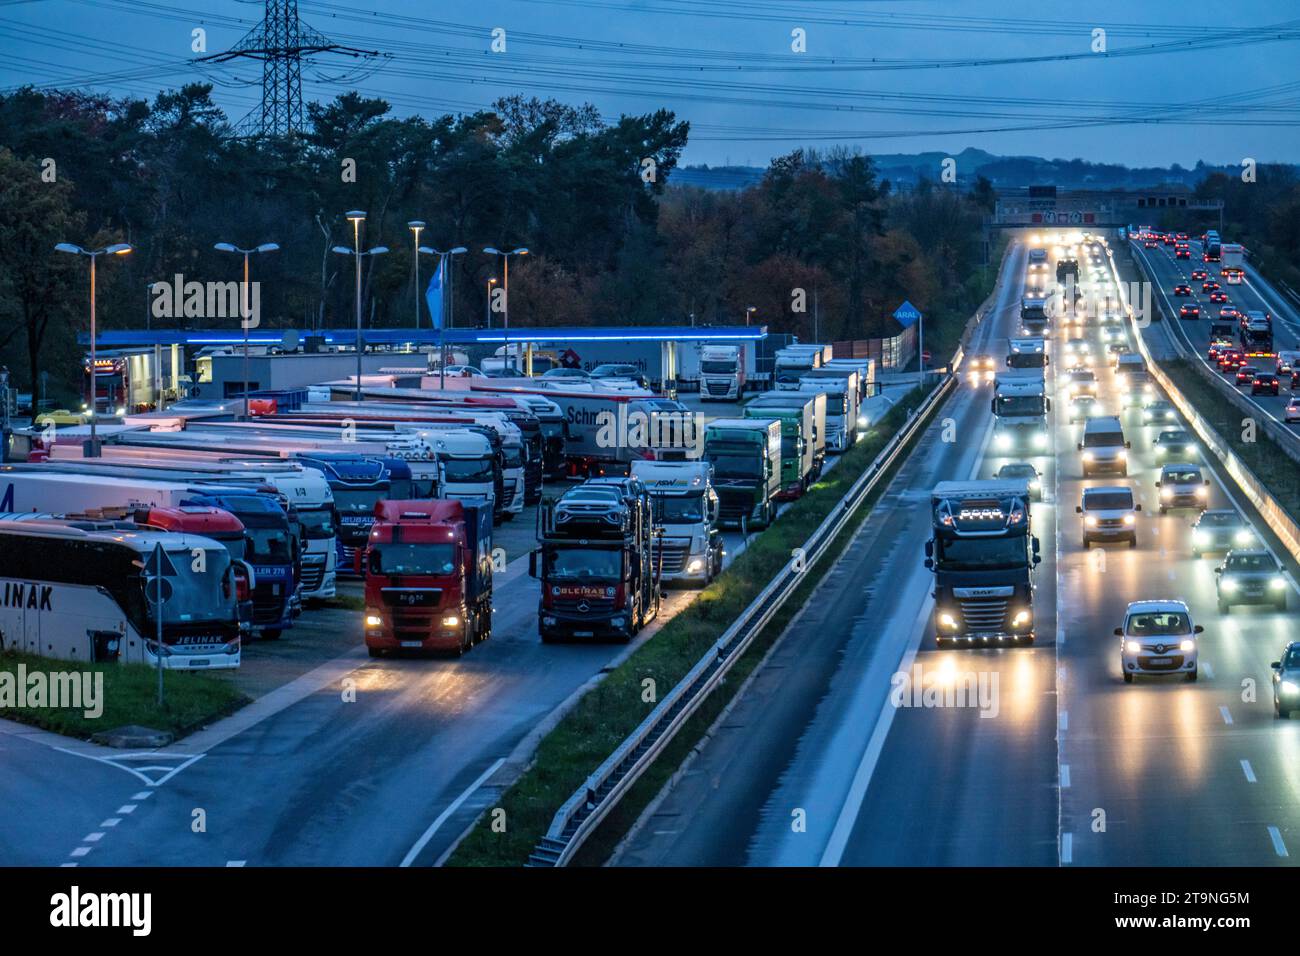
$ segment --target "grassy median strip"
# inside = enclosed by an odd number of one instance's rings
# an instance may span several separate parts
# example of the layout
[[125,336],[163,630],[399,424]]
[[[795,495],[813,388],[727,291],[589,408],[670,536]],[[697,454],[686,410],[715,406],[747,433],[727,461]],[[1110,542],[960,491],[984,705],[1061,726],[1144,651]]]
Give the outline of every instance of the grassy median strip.
[[[51,659],[14,651],[0,652],[0,718],[15,720],[72,737],[89,739],[93,734],[131,725],[172,732],[177,739],[245,705],[250,699],[229,684],[210,675],[164,670],[164,707],[157,707],[157,670],[142,664],[93,664]],[[53,707],[48,693],[40,703],[33,698],[37,684],[68,686],[67,679],[55,680],[52,675],[90,673],[90,691],[73,707]],[[17,682],[25,675],[25,706],[19,707]],[[77,681],[83,689],[87,683],[78,675]]]
[[[681,679],[789,560],[793,548],[802,546],[811,532],[824,520],[925,396],[920,389],[913,391],[802,498],[793,504],[768,530],[759,535],[723,574],[575,706],[540,744],[533,764],[502,797],[498,806],[505,811],[505,832],[493,832],[491,814],[482,817],[448,861],[451,866],[516,866],[524,864],[537,842],[544,836],[557,809],[645,718],[655,704],[644,699],[646,679],[653,681],[657,700]],[[801,585],[658,759],[605,820],[574,861],[579,865],[600,863],[691,750],[799,608],[852,535],[852,523],[835,539],[822,561],[810,569]]]
[[1242,440],[1244,421],[1250,417],[1207,382],[1187,360],[1162,360],[1158,363],[1201,416],[1214,430],[1231,451],[1247,466],[1293,519],[1300,523],[1300,468],[1261,428],[1255,427],[1252,441]]

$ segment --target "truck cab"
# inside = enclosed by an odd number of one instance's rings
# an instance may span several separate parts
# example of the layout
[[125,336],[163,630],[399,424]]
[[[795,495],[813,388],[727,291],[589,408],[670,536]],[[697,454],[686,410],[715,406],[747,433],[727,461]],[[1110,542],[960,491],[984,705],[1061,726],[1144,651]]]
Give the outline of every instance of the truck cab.
[[1046,342],[1040,334],[1009,339],[1006,367],[1013,369],[1044,369],[1049,363],[1049,359]]
[[1034,568],[1040,561],[1040,543],[1031,533],[1030,490],[1024,480],[984,480],[959,482],[942,482],[931,491],[932,537],[927,541],[925,566],[934,573],[934,625],[936,646],[1031,643],[1035,637],[1032,578]]
[[656,524],[663,528],[663,534],[655,540],[655,556],[664,585],[681,584],[707,586],[721,570],[725,552],[721,533],[718,528],[719,498],[712,484],[712,464],[704,461],[637,461],[632,463],[632,475],[644,484],[650,495]]
[[1046,414],[1051,408],[1050,400],[1047,396],[1044,378],[1039,370],[1027,370],[1000,374],[995,381],[992,408],[995,418],[993,442],[995,450],[1002,455],[1019,451],[1035,454],[1046,454],[1049,442]]
[[719,400],[730,401],[739,399],[745,390],[744,345],[706,345],[700,349],[700,400]]
[[379,501],[376,506],[367,544],[355,559],[365,579],[365,642],[372,658],[388,651],[448,651],[459,655],[490,636],[492,627],[492,506],[484,501],[435,499],[410,501]]
[[714,466],[714,480],[720,500],[720,525],[739,528],[743,531],[767,527],[776,515],[775,498],[781,487],[782,441],[782,422],[774,417],[758,418],[716,419],[706,425],[704,456]]

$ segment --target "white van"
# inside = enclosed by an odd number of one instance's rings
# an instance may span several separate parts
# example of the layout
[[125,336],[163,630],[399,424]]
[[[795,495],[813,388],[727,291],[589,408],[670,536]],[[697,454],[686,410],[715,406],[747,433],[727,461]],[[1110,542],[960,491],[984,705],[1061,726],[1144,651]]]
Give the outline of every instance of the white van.
[[1087,478],[1097,473],[1112,472],[1127,477],[1127,451],[1132,445],[1125,439],[1120,419],[1115,416],[1098,416],[1087,420],[1082,441],[1076,446],[1082,453],[1082,463],[1083,477]]

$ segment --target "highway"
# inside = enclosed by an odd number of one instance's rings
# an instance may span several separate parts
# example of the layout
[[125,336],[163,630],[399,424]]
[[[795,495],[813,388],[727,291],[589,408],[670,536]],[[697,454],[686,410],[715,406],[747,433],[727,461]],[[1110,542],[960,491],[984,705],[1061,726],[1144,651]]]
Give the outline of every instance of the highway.
[[[1080,425],[1068,425],[1060,389],[1052,410],[1052,454],[1040,460],[1046,499],[1033,505],[1032,529],[1043,544],[1034,597],[1038,641],[1031,647],[934,649],[930,574],[922,565],[922,544],[930,536],[929,491],[940,480],[990,476],[1005,461],[988,453],[989,391],[964,386],[954,394],[820,587],[699,751],[643,818],[616,855],[618,865],[1266,865],[1287,863],[1300,835],[1299,727],[1273,716],[1269,666],[1290,636],[1290,614],[1242,606],[1220,616],[1214,596],[1216,556],[1190,557],[1191,510],[1158,514],[1155,426],[1143,426],[1139,407],[1120,413],[1131,448],[1127,478],[1081,478]],[[1199,681],[1161,676],[1123,683],[1115,629],[1131,600],[1181,597],[1202,626]],[[1074,511],[1085,487],[1127,484],[1141,503],[1137,546],[1081,543],[1081,518]],[[1004,354],[1024,276],[1024,244],[1011,245],[995,309],[969,350]],[[966,707],[895,706],[889,698],[893,674],[918,675],[917,666],[945,685],[981,687],[989,692]],[[1276,554],[1277,544],[1211,471],[1210,507],[1241,507]],[[1097,369],[1100,403],[1113,415],[1120,407],[1114,372],[1103,365]],[[1095,356],[1104,352],[1095,320],[1085,330]],[[1057,329],[1054,359],[1067,335]]]

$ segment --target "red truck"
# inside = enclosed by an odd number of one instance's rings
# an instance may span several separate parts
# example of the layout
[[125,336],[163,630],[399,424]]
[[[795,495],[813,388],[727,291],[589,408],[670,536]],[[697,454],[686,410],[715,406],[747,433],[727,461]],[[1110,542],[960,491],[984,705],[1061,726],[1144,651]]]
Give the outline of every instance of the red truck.
[[375,519],[365,551],[358,551],[358,569],[365,577],[365,642],[372,658],[395,650],[446,651],[462,654],[492,634],[492,505],[482,500],[427,499],[423,500],[380,500],[375,507]]

